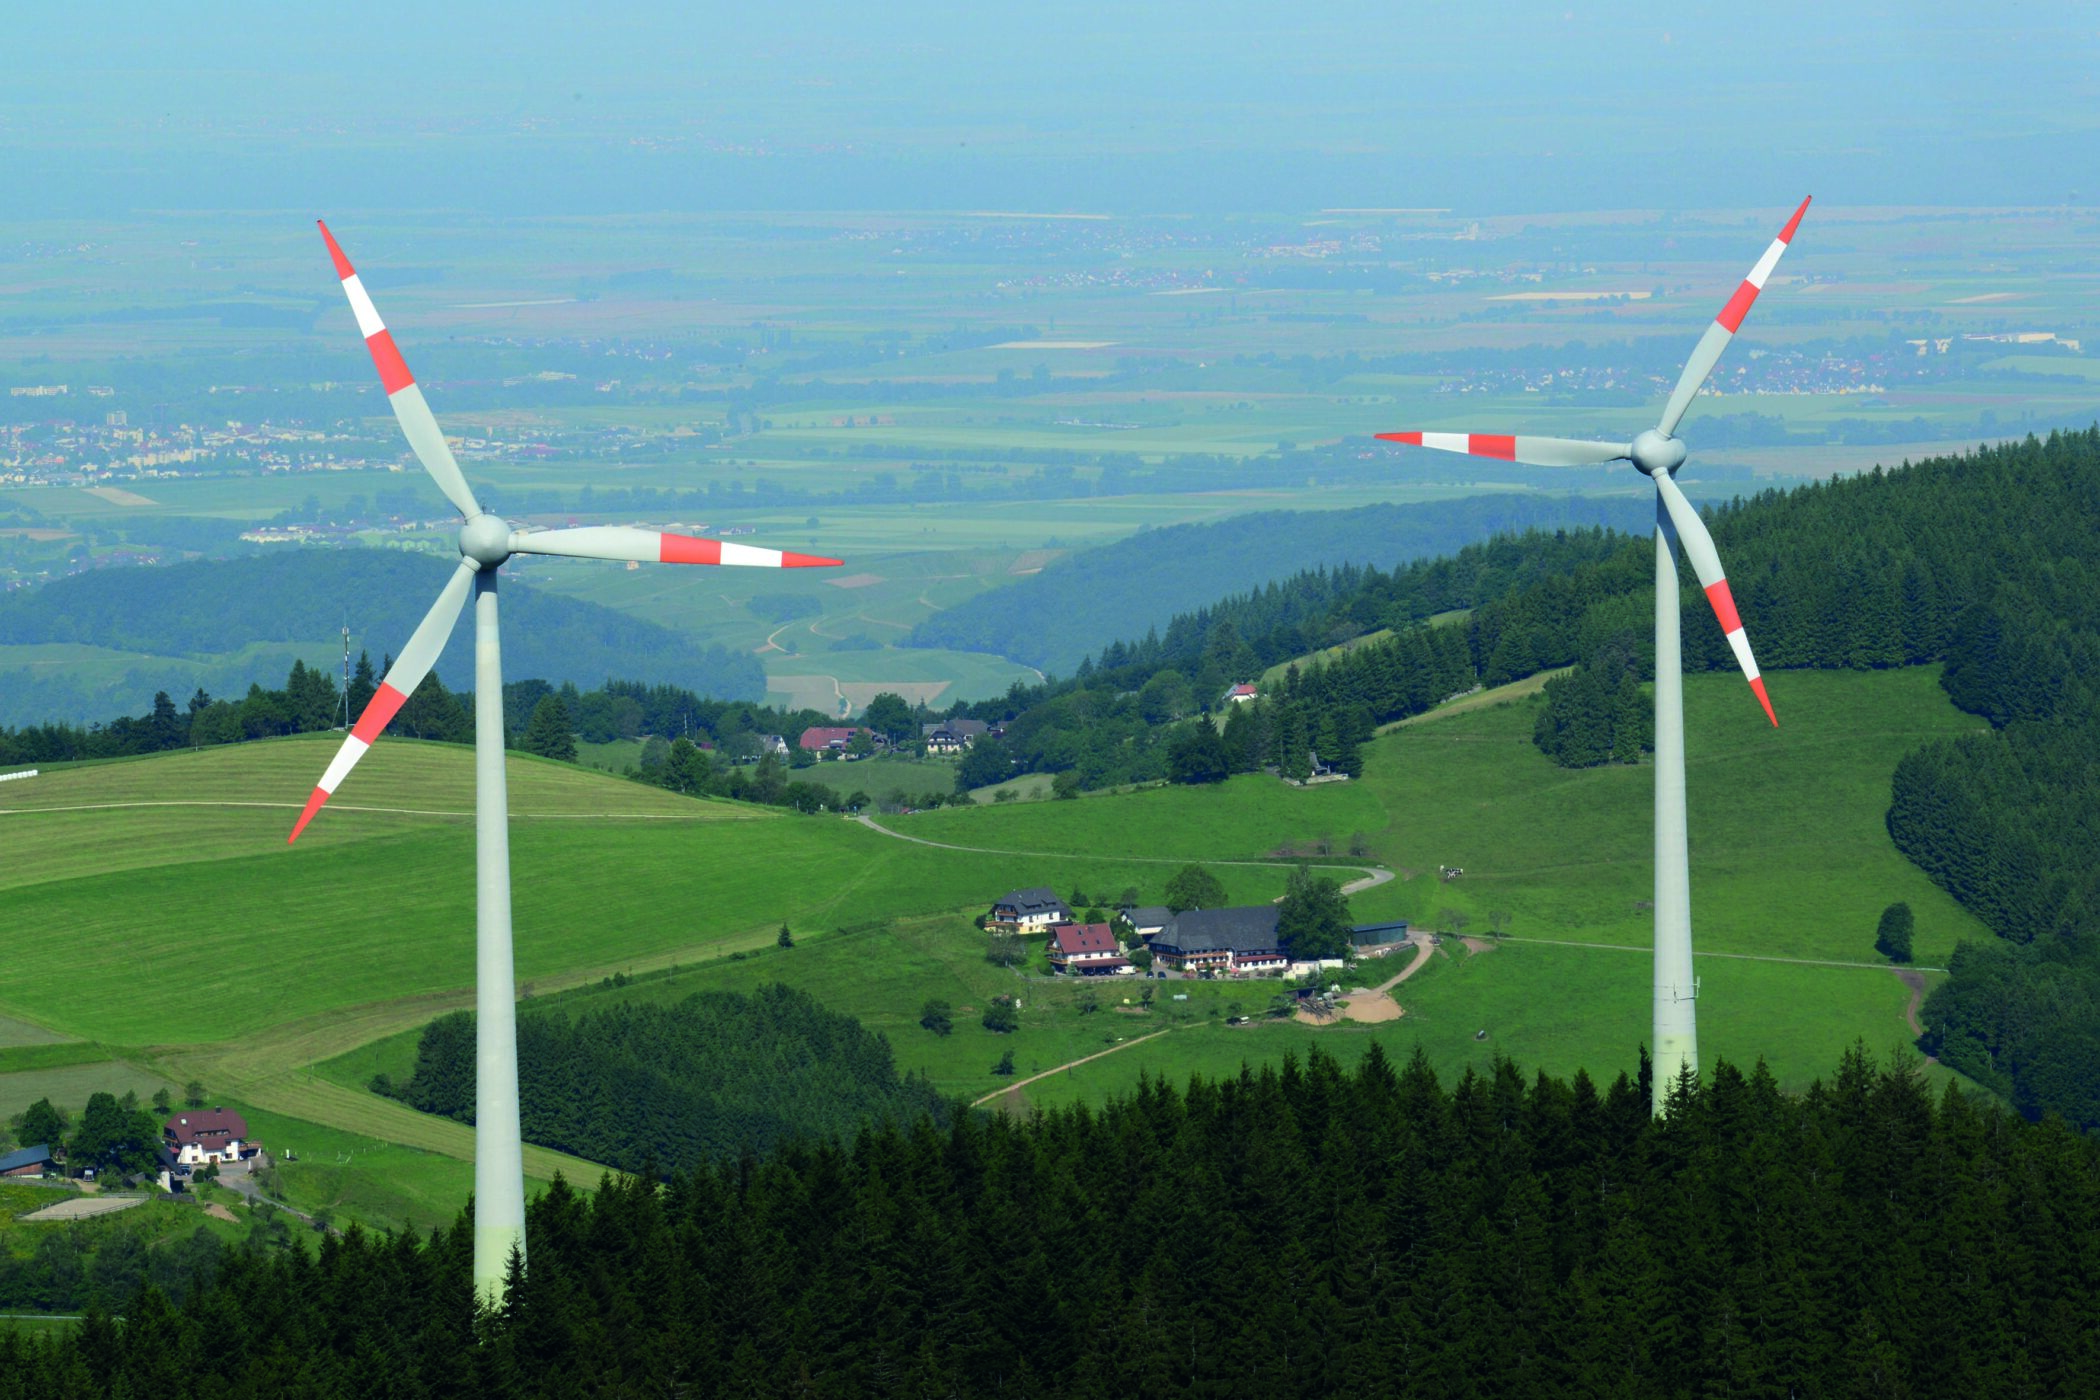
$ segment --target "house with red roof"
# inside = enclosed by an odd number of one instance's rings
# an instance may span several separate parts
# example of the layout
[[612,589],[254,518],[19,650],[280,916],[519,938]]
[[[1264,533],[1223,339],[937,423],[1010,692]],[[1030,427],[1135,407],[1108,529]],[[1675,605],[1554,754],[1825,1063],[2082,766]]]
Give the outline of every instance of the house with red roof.
[[163,1144],[178,1165],[189,1167],[240,1160],[260,1150],[247,1143],[248,1126],[241,1114],[221,1108],[206,1110],[190,1110],[168,1120],[164,1127]]
[[1129,960],[1123,957],[1121,946],[1109,923],[1065,923],[1052,926],[1048,958],[1056,970],[1079,976],[1126,974],[1133,970]]
[[883,741],[864,726],[838,727],[815,726],[803,731],[798,740],[798,747],[820,761],[826,758],[849,758],[847,751],[856,735],[869,735],[871,742],[879,744]]

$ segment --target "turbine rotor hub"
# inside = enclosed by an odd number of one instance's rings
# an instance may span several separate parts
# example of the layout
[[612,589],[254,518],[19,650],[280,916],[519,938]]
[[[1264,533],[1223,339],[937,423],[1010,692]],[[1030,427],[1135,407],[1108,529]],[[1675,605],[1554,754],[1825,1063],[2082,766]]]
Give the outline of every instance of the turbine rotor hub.
[[458,545],[460,553],[484,569],[496,568],[511,556],[509,542],[511,530],[507,523],[495,516],[483,513],[468,520],[460,527]]
[[1652,477],[1659,471],[1672,477],[1687,457],[1687,450],[1680,440],[1667,436],[1654,429],[1649,429],[1638,435],[1631,445],[1630,458],[1638,470]]

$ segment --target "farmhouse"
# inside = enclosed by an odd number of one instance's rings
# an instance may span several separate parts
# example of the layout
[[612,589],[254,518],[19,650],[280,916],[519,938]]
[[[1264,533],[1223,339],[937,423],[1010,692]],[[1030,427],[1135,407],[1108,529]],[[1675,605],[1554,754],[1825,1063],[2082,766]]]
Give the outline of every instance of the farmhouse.
[[21,1177],[42,1177],[53,1169],[53,1153],[48,1145],[40,1144],[35,1146],[25,1147],[0,1157],[0,1178]]
[[990,731],[987,721],[960,718],[922,723],[922,738],[928,753],[941,754],[961,753]]
[[163,1141],[179,1165],[187,1167],[238,1160],[258,1151],[246,1143],[248,1128],[244,1118],[239,1113],[217,1108],[209,1110],[194,1110],[170,1119],[164,1127]]
[[847,751],[856,736],[867,735],[872,743],[881,743],[880,739],[870,730],[861,726],[847,727],[812,727],[803,731],[798,740],[798,747],[820,761],[826,758],[851,758]]
[[1056,970],[1080,976],[1123,974],[1133,971],[1129,960],[1121,956],[1121,947],[1108,923],[1087,924],[1067,923],[1052,927],[1049,960]]
[[1233,685],[1222,697],[1225,703],[1240,704],[1251,702],[1259,697],[1258,687],[1250,682]]
[[1264,905],[1212,910],[1188,910],[1174,916],[1168,926],[1150,940],[1153,955],[1167,967],[1182,971],[1251,975],[1281,973],[1289,964],[1277,932],[1279,906]]
[[1056,893],[1046,887],[1033,887],[1014,891],[995,902],[986,918],[986,929],[1010,933],[1031,933],[1043,931],[1060,924],[1074,923],[1074,914]]
[[1137,906],[1125,905],[1118,908],[1118,917],[1126,923],[1135,937],[1147,941],[1165,930],[1174,917],[1173,910],[1163,906]]

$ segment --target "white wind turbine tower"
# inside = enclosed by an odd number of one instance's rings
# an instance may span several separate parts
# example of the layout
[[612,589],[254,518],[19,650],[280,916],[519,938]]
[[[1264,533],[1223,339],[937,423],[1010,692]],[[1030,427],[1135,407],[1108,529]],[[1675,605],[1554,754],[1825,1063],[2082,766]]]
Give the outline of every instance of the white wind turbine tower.
[[477,1064],[474,1279],[478,1297],[498,1302],[511,1255],[524,1252],[524,1203],[518,1097],[502,682],[497,611],[499,567],[514,554],[541,554],[605,560],[770,567],[835,566],[838,560],[621,526],[600,526],[536,531],[518,530],[480,508],[425,400],[352,267],[323,222],[320,229],[396,417],[414,453],[464,519],[457,538],[461,562],[395,661],[306,802],[287,840],[296,838],[432,669],[471,593],[475,601],[475,753],[477,854]]
[[1682,419],[1793,238],[1810,202],[1806,197],[1698,342],[1669,397],[1658,424],[1624,445],[1537,436],[1420,432],[1378,433],[1385,440],[1542,466],[1583,466],[1625,460],[1653,481],[1656,493],[1655,697],[1653,1078],[1651,1108],[1660,1114],[1670,1088],[1685,1067],[1697,1068],[1695,1004],[1697,982],[1693,971],[1686,820],[1681,646],[1676,548],[1682,544],[1747,680],[1773,725],[1777,724],[1709,531],[1673,479],[1688,453],[1675,434]]

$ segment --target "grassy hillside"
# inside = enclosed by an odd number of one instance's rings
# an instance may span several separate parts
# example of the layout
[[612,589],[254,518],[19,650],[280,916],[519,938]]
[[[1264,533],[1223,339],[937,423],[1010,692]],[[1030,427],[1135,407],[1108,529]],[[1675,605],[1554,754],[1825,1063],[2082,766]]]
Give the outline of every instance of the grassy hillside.
[[[972,1099],[1008,1086],[990,1067],[1010,1047],[1033,1103],[1096,1097],[1148,1073],[1226,1072],[1316,1042],[1351,1060],[1375,1038],[1403,1056],[1419,1043],[1447,1069],[1503,1052],[1556,1072],[1628,1068],[1647,1031],[1650,770],[1554,768],[1528,742],[1538,700],[1425,716],[1376,740],[1363,781],[1299,790],[1256,776],[1217,786],[925,813],[886,820],[905,841],[853,822],[694,801],[563,765],[512,758],[519,978],[536,998],[665,998],[781,979],[889,1034],[901,1065]],[[0,869],[20,929],[0,974],[0,1088],[23,1103],[46,1087],[72,1098],[98,1072],[144,1086],[196,1078],[318,1148],[286,1182],[295,1200],[381,1221],[434,1220],[465,1188],[470,1135],[364,1091],[372,1072],[405,1070],[418,1026],[471,998],[472,855],[467,749],[388,740],[294,848],[283,833],[333,744],[323,736],[76,768],[0,788],[0,827],[17,857]],[[1882,821],[1894,758],[1923,739],[1971,728],[1926,671],[1774,674],[1770,686],[1785,727],[1771,731],[1732,677],[1689,677],[1690,790],[1703,1058],[1769,1059],[1784,1082],[1800,1085],[1858,1036],[1880,1049],[1902,1038],[1908,991],[1871,951],[1880,908],[1902,898],[1916,910],[1918,962],[1935,966],[1976,924],[1893,850]],[[1149,1011],[1132,984],[1095,988],[1099,1009],[1083,1009],[1080,987],[1019,980],[987,964],[970,916],[1008,887],[1044,883],[1111,897],[1130,885],[1152,900],[1181,860],[1212,861],[1235,903],[1275,898],[1283,882],[1271,852],[1326,837],[1338,866],[1356,841],[1403,876],[1355,897],[1359,914],[1504,928],[1510,936],[1477,953],[1455,940],[1397,995],[1407,1015],[1384,1025],[1227,1027],[1228,1016],[1265,1009],[1273,984],[1155,983]],[[1022,996],[1022,1030],[1010,1038],[984,1031],[976,1014],[1001,989]],[[956,1033],[939,1039],[915,1024],[929,996],[955,1005]],[[528,1167],[541,1180],[562,1164],[550,1154]],[[784,919],[798,946],[772,947]]]
[[[1508,912],[1507,931],[1521,936],[1646,944],[1652,924],[1636,903],[1650,898],[1652,768],[1559,769],[1529,741],[1540,700],[1521,700],[1399,726],[1367,749],[1367,772],[1360,782],[1293,790],[1261,775],[1236,778],[1219,788],[1166,789],[1085,801],[934,811],[897,820],[901,832],[998,848],[1259,857],[1286,840],[1365,833],[1371,854],[1398,869],[1427,872],[1453,864],[1467,873],[1454,883],[1414,888],[1418,918],[1449,906],[1471,916],[1470,932],[1487,932],[1490,911]],[[1882,823],[1896,759],[1923,741],[1979,727],[1949,704],[1929,668],[1868,673],[1789,672],[1768,679],[1782,727],[1770,729],[1738,677],[1687,676],[1688,781],[1695,929],[1702,949],[1872,962],[1874,926],[1884,905],[1902,898],[1917,911],[1916,957],[1923,964],[1943,963],[1957,938],[1983,930],[1894,850]]]

